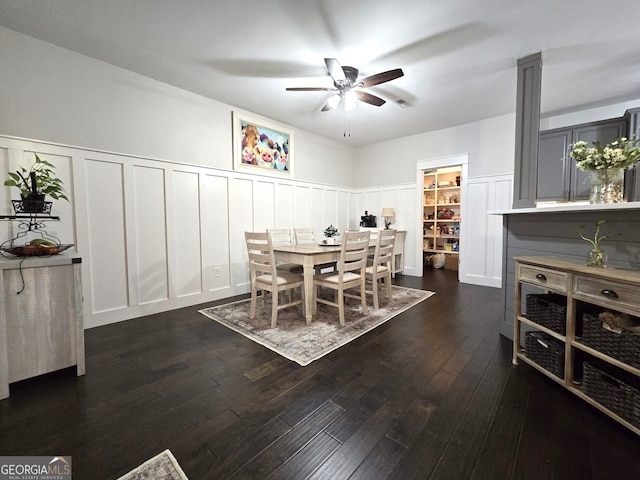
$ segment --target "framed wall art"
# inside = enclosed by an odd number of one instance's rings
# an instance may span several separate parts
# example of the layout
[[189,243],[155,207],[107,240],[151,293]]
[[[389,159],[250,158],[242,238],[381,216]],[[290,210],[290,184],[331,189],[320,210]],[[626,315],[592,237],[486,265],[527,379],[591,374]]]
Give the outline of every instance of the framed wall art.
[[293,131],[286,126],[260,118],[237,112],[233,112],[233,147],[234,169],[240,171],[248,172],[256,174],[278,176],[286,178],[293,178]]

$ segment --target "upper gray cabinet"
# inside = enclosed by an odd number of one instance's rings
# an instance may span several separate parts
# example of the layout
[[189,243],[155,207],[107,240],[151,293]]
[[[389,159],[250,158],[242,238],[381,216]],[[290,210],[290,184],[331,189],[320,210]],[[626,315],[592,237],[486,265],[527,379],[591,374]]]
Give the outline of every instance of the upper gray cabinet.
[[609,120],[540,132],[537,172],[536,193],[536,201],[576,201],[589,199],[590,183],[589,172],[585,172],[578,169],[573,159],[568,155],[571,144],[581,140],[587,142],[587,146],[592,146],[592,142],[597,141],[606,144],[626,135],[627,125],[625,118],[617,118]]

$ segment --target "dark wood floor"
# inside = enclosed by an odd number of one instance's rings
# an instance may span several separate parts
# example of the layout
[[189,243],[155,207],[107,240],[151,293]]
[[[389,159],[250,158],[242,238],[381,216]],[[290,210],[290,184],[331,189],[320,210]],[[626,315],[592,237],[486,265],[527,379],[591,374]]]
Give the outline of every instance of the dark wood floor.
[[423,279],[398,276],[397,284],[434,290],[438,294],[382,326],[308,366],[303,368],[202,316],[192,307],[86,331],[87,375],[77,379],[74,368],[11,385],[11,398],[0,402],[0,455],[72,455],[74,479],[115,479],[166,448],[171,450],[191,480],[202,479],[467,479],[640,479],[640,439],[526,365],[512,367],[510,359],[511,342],[498,334],[501,292],[497,289],[459,284],[453,271],[429,270]]

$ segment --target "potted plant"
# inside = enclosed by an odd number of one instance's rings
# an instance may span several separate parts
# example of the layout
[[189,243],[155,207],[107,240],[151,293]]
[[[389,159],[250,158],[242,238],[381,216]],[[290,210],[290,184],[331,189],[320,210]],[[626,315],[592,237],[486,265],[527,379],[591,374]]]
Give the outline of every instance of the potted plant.
[[621,233],[610,234],[601,236],[600,231],[601,226],[607,221],[605,220],[598,220],[595,224],[596,227],[593,239],[589,238],[584,235],[584,225],[579,225],[576,230],[582,239],[590,243],[593,247],[587,254],[587,266],[593,266],[602,267],[606,266],[607,260],[607,256],[601,246],[601,243],[604,239],[621,235]]
[[329,225],[324,231],[325,240],[322,242],[329,245],[333,245],[337,243],[337,238],[340,234],[337,228],[332,225]]
[[55,200],[62,199],[69,201],[65,194],[62,180],[56,177],[54,172],[55,166],[49,162],[40,158],[35,152],[35,161],[28,170],[22,166],[16,171],[8,173],[9,177],[4,183],[5,186],[16,187],[20,190],[21,196],[21,201],[14,201],[14,207],[18,213],[20,208],[22,212],[29,213],[42,213],[46,211],[47,207],[44,196],[48,195]]

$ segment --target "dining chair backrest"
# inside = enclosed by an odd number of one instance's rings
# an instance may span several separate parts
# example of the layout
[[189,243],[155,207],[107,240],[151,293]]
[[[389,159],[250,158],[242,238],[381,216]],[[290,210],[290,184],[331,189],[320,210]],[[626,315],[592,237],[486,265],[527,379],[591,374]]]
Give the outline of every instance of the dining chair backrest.
[[375,243],[374,253],[370,258],[370,265],[365,268],[367,282],[371,282],[371,290],[367,290],[367,293],[371,293],[373,296],[374,309],[378,309],[379,305],[378,291],[379,281],[383,279],[386,289],[386,293],[388,301],[392,301],[392,288],[391,284],[392,266],[394,247],[396,232],[393,230],[379,230]]
[[314,230],[312,227],[302,227],[300,228],[294,228],[294,233],[295,241],[297,245],[310,244],[314,244],[316,243],[315,239]]
[[274,279],[277,278],[275,258],[272,246],[271,237],[268,232],[245,232],[245,238],[249,259],[250,273],[252,283],[259,275],[271,275]]
[[375,245],[374,258],[373,257],[374,266],[385,266],[390,269],[392,260],[396,233],[394,230],[379,230]]
[[271,238],[272,246],[281,246],[292,245],[293,243],[290,229],[267,229],[268,232]]
[[370,231],[358,231],[356,232],[345,232],[344,234],[338,269],[341,276],[350,272],[356,272],[360,274],[366,266],[366,261],[369,248],[370,236]]

